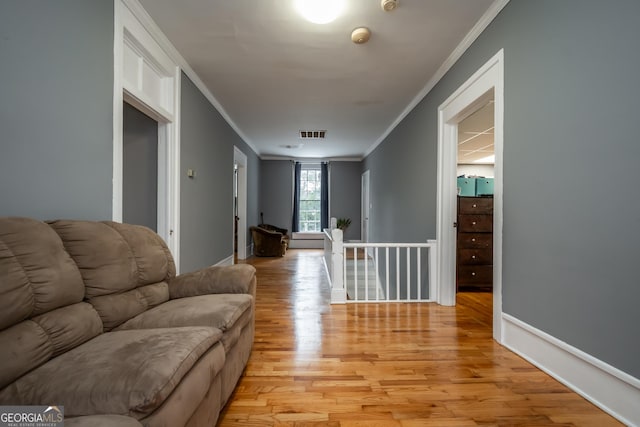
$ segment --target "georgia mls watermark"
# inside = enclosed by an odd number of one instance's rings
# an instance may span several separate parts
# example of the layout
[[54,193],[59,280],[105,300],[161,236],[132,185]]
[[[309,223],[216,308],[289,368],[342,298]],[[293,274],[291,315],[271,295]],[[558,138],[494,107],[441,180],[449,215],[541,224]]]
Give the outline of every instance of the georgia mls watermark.
[[0,406],[0,427],[60,427],[64,426],[64,406]]

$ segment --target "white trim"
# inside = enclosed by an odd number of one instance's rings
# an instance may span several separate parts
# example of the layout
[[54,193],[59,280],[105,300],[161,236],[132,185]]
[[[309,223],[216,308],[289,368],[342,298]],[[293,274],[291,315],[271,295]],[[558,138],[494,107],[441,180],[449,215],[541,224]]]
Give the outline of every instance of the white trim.
[[[239,219],[238,224],[238,259],[243,260],[247,258],[246,246],[248,225],[247,224],[247,187],[248,165],[247,157],[238,147],[234,146],[234,165],[238,164],[237,194],[238,192],[238,215]],[[232,239],[234,238],[233,233],[233,226],[232,229]]]
[[495,340],[501,343],[502,283],[502,236],[503,214],[503,182],[504,70],[504,52],[500,50],[449,97],[438,109],[438,163],[437,224],[436,239],[438,243],[437,260],[438,264],[436,285],[430,297],[443,305],[455,305],[455,276],[456,244],[454,223],[456,218],[457,125],[493,97],[494,101],[494,144],[496,157],[494,187],[493,246],[493,334]]
[[189,78],[192,82],[223,117],[226,121],[241,138],[255,153],[260,153],[245,135],[210,91],[194,70],[164,34],[143,7],[137,0],[121,0],[126,2],[128,6],[146,29],[150,33],[154,40],[159,43],[171,58]]
[[362,161],[364,157],[334,157],[312,158],[303,158],[287,156],[267,155],[258,157],[262,160],[279,160],[277,161],[288,160],[294,162],[299,162],[303,163],[306,162],[310,163],[333,162],[358,162]]
[[227,257],[212,266],[230,266],[234,264],[234,256],[232,255],[228,257]]
[[112,161],[113,165],[112,188],[112,220],[118,222],[122,222],[123,202],[123,164],[122,160],[123,154],[123,81],[122,73],[123,65],[123,46],[124,44],[120,9],[121,11],[122,6],[120,1],[114,1],[114,72],[113,77],[114,81],[113,104],[113,156]]
[[640,380],[510,315],[504,313],[502,317],[503,327],[503,345],[533,364],[625,424],[631,426],[640,424]]
[[446,74],[500,12],[509,2],[509,0],[495,0],[489,8],[445,61],[422,89],[407,106],[387,129],[365,153],[364,157],[366,157],[374,151],[412,110],[416,107]]
[[123,177],[123,145],[122,134],[123,120],[122,101],[126,101],[158,121],[158,233],[166,242],[174,257],[177,273],[180,269],[180,105],[181,70],[166,52],[166,46],[152,35],[143,23],[149,17],[136,0],[119,0],[114,3],[114,78],[113,131],[113,186],[112,217],[113,221],[122,221]]
[[365,243],[369,243],[370,229],[371,198],[370,183],[370,170],[368,169],[361,174],[361,240]]

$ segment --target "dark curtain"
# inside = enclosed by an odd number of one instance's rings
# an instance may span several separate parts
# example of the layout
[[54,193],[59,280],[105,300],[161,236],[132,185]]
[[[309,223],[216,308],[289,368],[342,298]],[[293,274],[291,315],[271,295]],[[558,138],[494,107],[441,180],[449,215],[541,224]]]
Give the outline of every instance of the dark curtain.
[[300,185],[301,163],[297,162],[294,165],[294,192],[293,209],[292,228],[292,232],[299,232],[299,219]]
[[329,223],[329,183],[328,162],[321,163],[321,209],[321,231],[328,227]]

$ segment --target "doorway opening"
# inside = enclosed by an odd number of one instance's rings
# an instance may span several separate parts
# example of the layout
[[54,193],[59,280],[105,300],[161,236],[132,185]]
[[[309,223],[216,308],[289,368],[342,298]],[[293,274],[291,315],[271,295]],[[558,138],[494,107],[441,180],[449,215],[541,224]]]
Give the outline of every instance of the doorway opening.
[[122,207],[122,220],[126,223],[145,226],[157,232],[158,216],[158,122],[126,102],[123,102],[123,184]]
[[123,222],[123,193],[124,189],[123,170],[123,119],[123,101],[151,118],[157,122],[157,189],[155,193],[157,197],[157,216],[156,231],[165,241],[173,256],[177,273],[180,273],[180,177],[179,173],[180,157],[180,87],[181,71],[174,59],[167,54],[166,45],[161,47],[162,40],[158,40],[150,33],[143,14],[133,3],[122,0],[116,0],[114,5],[114,73],[113,112],[113,180],[112,221]]
[[456,267],[456,292],[493,292],[493,194],[495,170],[494,131],[494,101],[492,97],[488,102],[458,124],[457,166]]
[[430,298],[443,305],[456,305],[456,251],[458,187],[457,183],[458,171],[458,136],[459,126],[466,118],[470,117],[493,99],[494,123],[494,152],[495,158],[493,188],[492,243],[492,265],[491,269],[493,296],[493,336],[496,341],[502,343],[502,235],[503,213],[503,128],[504,106],[504,54],[502,49],[484,65],[449,97],[438,109],[438,189],[437,212],[437,253],[438,265],[436,282],[430,289]]

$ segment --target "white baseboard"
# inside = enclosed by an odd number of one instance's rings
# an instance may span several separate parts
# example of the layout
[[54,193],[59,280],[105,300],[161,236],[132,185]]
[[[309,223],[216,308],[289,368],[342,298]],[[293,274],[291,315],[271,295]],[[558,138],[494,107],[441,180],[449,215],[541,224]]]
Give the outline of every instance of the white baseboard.
[[218,262],[219,263],[214,264],[214,266],[222,266],[233,265],[234,263],[234,255],[232,255],[228,257]]
[[640,426],[640,380],[550,335],[503,312],[502,317],[503,345],[530,362],[628,426]]

